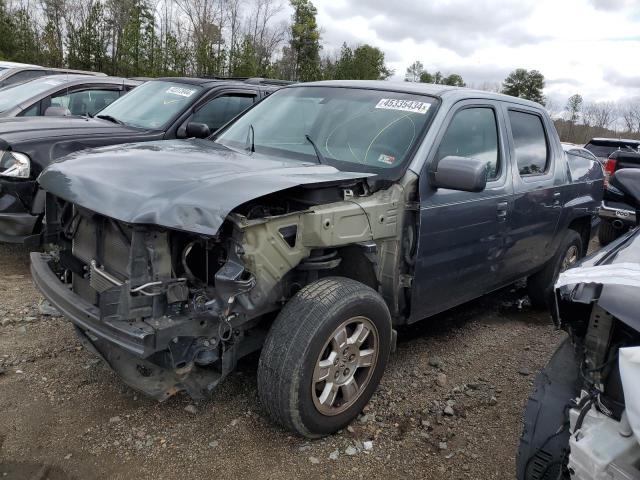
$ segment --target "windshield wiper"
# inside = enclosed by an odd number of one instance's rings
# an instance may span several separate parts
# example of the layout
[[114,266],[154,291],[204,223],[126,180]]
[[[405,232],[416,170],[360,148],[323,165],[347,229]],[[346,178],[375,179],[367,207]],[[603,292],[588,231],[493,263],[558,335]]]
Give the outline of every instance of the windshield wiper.
[[247,135],[246,144],[248,149],[253,153],[255,152],[255,133],[254,128],[252,124],[251,125],[250,123],[249,128]]
[[117,124],[124,125],[124,122],[121,121],[110,115],[96,115],[96,118],[98,118],[106,120]]
[[317,156],[318,164],[325,164],[327,163],[326,158],[325,158],[320,150],[312,139],[309,134],[305,134],[305,137],[308,142],[312,145]]

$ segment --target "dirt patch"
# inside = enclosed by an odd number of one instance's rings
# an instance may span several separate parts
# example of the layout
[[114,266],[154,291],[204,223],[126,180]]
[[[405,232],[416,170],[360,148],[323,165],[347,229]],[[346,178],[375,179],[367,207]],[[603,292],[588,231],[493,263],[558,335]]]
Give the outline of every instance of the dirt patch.
[[185,396],[177,396],[159,405],[128,388],[98,360],[80,347],[70,323],[59,317],[42,315],[38,307],[40,297],[30,281],[27,249],[0,245],[0,372],[0,478],[48,478],[52,480],[97,478],[132,479],[250,478],[254,479],[311,478],[347,478],[502,479],[514,477],[516,448],[521,428],[521,416],[536,373],[565,336],[553,328],[547,313],[533,311],[520,301],[524,292],[511,288],[400,331],[398,346],[377,393],[359,420],[337,435],[311,443],[274,426],[261,410],[256,390],[257,355],[244,360],[208,401],[195,404]]

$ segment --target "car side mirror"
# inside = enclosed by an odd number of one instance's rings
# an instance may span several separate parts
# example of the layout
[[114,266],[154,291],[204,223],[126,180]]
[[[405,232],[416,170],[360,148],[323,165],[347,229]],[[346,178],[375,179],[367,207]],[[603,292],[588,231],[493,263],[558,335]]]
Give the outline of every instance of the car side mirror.
[[488,162],[469,157],[451,156],[447,156],[440,160],[435,171],[431,172],[431,184],[436,188],[444,188],[463,191],[474,192],[480,192],[486,188]]
[[65,107],[54,106],[50,106],[44,111],[44,116],[67,116],[71,115],[71,112]]
[[628,168],[622,168],[624,169],[617,170],[611,177],[609,181],[610,185],[618,189],[625,197],[626,202],[632,204],[636,209],[640,209],[640,169]]
[[194,122],[189,122],[186,126],[186,138],[208,138],[211,134],[209,127],[206,124]]

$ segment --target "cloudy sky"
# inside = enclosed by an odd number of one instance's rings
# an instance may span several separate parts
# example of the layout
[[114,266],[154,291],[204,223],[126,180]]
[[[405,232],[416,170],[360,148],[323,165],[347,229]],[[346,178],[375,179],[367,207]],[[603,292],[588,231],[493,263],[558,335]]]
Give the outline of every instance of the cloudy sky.
[[318,13],[318,22],[322,29],[325,51],[339,48],[343,41],[353,44],[370,43],[384,50],[388,64],[395,70],[395,79],[402,79],[408,65],[419,59],[428,71],[439,70],[446,74],[459,72],[467,83],[477,86],[485,82],[501,82],[510,71],[518,67],[541,70],[546,79],[546,95],[560,103],[575,92],[590,100],[619,100],[640,95],[640,0],[314,0]]

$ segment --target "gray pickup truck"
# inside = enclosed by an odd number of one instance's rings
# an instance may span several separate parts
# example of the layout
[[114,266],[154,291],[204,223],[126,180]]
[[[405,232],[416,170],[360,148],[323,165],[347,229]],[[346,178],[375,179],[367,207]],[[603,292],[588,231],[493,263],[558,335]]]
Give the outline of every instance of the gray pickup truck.
[[308,438],[329,434],[347,425],[363,408],[378,385],[395,342],[395,330],[528,277],[532,303],[544,306],[557,273],[583,256],[594,228],[603,190],[603,171],[596,161],[568,164],[551,120],[540,105],[516,98],[473,90],[422,84],[342,81],[294,85],[277,91],[207,139],[154,142],[102,148],[75,153],[47,168],[38,179],[46,194],[45,242],[58,244],[51,253],[32,253],[32,274],[37,287],[75,326],[83,342],[100,356],[130,385],[161,401],[181,390],[198,399],[210,393],[244,355],[262,349],[258,369],[258,391],[266,410],[278,423]]

